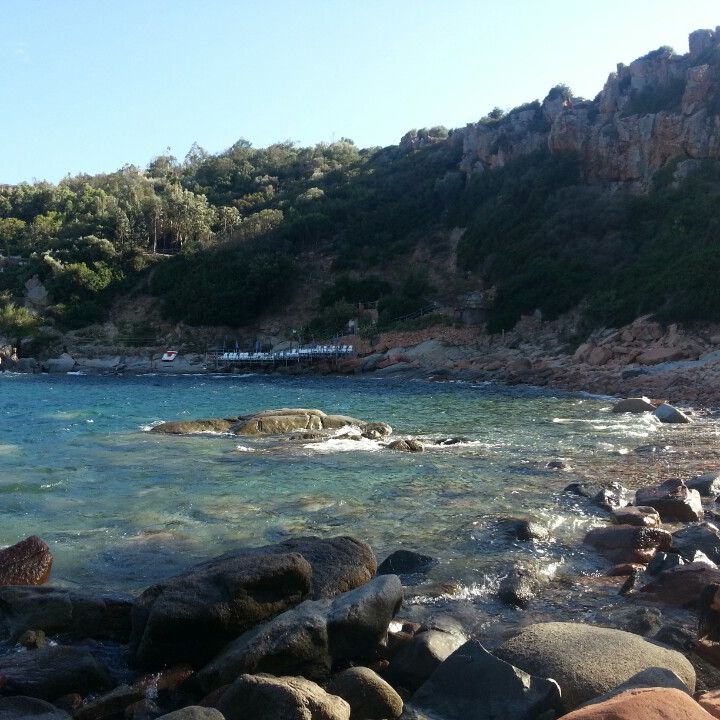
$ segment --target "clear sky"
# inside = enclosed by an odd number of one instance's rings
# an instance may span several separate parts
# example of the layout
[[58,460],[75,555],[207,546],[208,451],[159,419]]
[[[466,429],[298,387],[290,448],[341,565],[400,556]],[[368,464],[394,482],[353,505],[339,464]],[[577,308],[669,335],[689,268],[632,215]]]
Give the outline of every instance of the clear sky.
[[477,120],[496,106],[506,109],[542,97],[557,83],[568,83],[576,95],[594,97],[618,62],[628,62],[664,44],[686,53],[688,32],[720,25],[719,0],[433,0],[0,0],[0,184],[46,179],[56,182],[67,174],[109,172],[129,163],[143,166],[167,149],[181,160],[194,141],[215,154],[243,137],[257,147],[289,139],[304,145],[350,137],[361,147],[396,143],[408,129],[441,125],[455,128]]

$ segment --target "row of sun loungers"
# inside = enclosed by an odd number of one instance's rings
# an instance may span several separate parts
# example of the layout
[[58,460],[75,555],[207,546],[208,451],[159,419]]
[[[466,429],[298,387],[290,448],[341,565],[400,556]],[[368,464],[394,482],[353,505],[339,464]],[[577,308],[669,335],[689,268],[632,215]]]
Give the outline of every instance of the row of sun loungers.
[[354,350],[352,345],[320,345],[275,352],[224,352],[218,354],[218,359],[224,361],[249,362],[270,362],[328,357],[334,357],[353,354]]

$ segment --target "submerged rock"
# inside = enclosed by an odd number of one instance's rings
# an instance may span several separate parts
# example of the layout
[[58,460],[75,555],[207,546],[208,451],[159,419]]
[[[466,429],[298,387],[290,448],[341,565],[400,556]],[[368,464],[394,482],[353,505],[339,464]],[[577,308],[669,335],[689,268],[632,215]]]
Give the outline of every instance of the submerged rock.
[[53,563],[53,557],[47,544],[37,536],[33,535],[11,546],[0,551],[0,586],[9,585],[42,585],[48,581]]

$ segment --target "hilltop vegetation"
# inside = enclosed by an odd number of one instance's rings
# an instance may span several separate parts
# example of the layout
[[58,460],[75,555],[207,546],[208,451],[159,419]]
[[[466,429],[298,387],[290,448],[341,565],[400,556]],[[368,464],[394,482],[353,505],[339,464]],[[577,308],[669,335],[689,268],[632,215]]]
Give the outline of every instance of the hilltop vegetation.
[[[182,162],[168,155],[158,157],[145,169],[129,166],[110,174],[70,177],[60,182],[0,186],[0,321],[9,335],[28,279],[36,275],[50,295],[41,315],[63,331],[106,321],[111,311],[136,296],[152,296],[165,322],[245,328],[272,314],[289,316],[302,298],[305,331],[320,337],[338,331],[356,312],[356,303],[378,302],[380,328],[435,301],[457,307],[469,293],[493,291],[486,318],[491,332],[511,328],[521,315],[539,309],[547,319],[580,306],[587,328],[626,321],[651,311],[664,320],[720,320],[720,301],[711,284],[720,268],[720,161],[703,151],[702,127],[714,127],[720,107],[714,77],[720,77],[720,53],[704,49],[698,56],[677,59],[666,47],[649,54],[610,79],[604,93],[616,103],[609,111],[603,94],[593,101],[572,100],[571,90],[562,84],[552,89],[543,103],[533,101],[506,114],[497,108],[467,131],[448,132],[443,127],[409,132],[397,147],[360,149],[349,139],[303,148],[287,142],[256,150],[243,140],[215,156],[194,145]],[[641,182],[603,181],[606,158],[593,159],[583,147],[601,145],[613,161],[631,152],[616,138],[619,126],[635,133],[648,112],[656,119],[651,125],[693,123],[698,158],[688,168],[687,155],[664,145],[638,172]],[[667,84],[633,90],[633,73],[648,77],[648,66]],[[24,329],[39,324],[25,317]],[[702,42],[717,43],[712,32]]]

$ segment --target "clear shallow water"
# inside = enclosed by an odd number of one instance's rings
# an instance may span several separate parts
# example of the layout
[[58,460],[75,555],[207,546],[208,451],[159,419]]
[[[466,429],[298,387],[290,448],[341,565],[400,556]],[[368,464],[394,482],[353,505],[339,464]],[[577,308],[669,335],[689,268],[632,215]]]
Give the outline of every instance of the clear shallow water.
[[[607,565],[579,545],[586,530],[607,520],[583,500],[560,492],[570,481],[587,479],[618,480],[631,487],[716,467],[717,421],[703,417],[693,426],[662,426],[648,416],[612,416],[610,399],[489,385],[320,378],[291,379],[265,376],[139,377],[33,376],[0,374],[0,544],[11,544],[34,532],[49,543],[55,556],[53,581],[87,588],[136,591],[199,560],[241,545],[261,545],[299,534],[329,536],[348,534],[367,539],[380,559],[401,546],[433,555],[440,560],[428,581],[454,584],[454,597],[491,616],[509,612],[491,604],[492,593],[510,563],[530,564],[559,580],[559,589],[540,611],[552,616],[584,602],[566,589],[581,577],[582,592],[593,597],[592,579]],[[233,416],[271,407],[318,407],[328,412],[390,422],[397,436],[410,435],[430,441],[461,435],[468,442],[415,454],[393,453],[368,442],[340,441],[309,443],[217,436],[172,437],[147,433],[148,428],[162,420]],[[510,517],[539,519],[552,528],[552,542],[514,544],[501,529],[501,520]],[[548,460],[563,456],[573,471],[547,470]],[[420,591],[417,605],[442,602]]]

